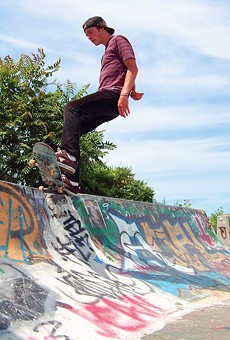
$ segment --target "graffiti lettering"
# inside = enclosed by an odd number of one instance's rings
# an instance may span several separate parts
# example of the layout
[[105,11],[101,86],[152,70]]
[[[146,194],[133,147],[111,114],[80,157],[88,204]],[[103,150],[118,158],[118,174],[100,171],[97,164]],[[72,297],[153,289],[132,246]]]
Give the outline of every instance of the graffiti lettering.
[[[50,321],[44,322],[43,322],[38,325],[34,328],[34,332],[36,332],[40,333],[39,335],[39,339],[41,339],[42,335],[44,340],[62,339],[66,340],[70,340],[70,338],[68,336],[64,335],[58,335],[57,333],[58,329],[62,326],[61,322],[53,320]],[[38,338],[33,337],[29,336],[31,337],[28,337],[28,340],[35,340]]]
[[[75,292],[80,296],[82,295],[86,297],[89,297],[91,301],[98,301],[106,296],[112,298],[121,299],[125,295],[129,294],[138,293],[146,294],[152,291],[152,288],[146,284],[145,290],[143,290],[143,285],[141,291],[135,284],[134,280],[130,279],[129,283],[124,283],[120,281],[107,278],[103,277],[96,272],[88,273],[81,273],[76,271],[72,271],[69,273],[62,268],[62,276],[59,276],[58,280],[63,283],[73,288]],[[113,268],[109,269],[106,270],[113,270]]]
[[[71,241],[62,245],[62,248],[66,249],[72,253],[72,254],[76,252],[78,253],[83,261],[88,263],[90,257],[93,250],[89,242],[89,235],[86,231],[81,225],[81,223],[74,215],[69,212],[69,218],[63,222],[64,227],[66,231],[68,231]],[[70,250],[70,245],[74,244],[75,248],[75,249]],[[60,239],[58,239],[59,243],[61,243]]]
[[11,185],[5,183],[0,185],[0,257],[8,258],[20,262],[24,262],[28,264],[32,263],[36,257],[40,257],[38,250],[34,245],[38,245],[38,224],[33,209],[23,195],[18,191],[14,189]]

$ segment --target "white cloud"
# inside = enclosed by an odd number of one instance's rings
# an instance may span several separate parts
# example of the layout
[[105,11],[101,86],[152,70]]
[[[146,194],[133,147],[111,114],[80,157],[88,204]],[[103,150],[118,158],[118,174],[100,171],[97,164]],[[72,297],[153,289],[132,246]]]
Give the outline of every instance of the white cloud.
[[[72,32],[80,28],[84,20],[93,15],[101,15],[107,20],[108,24],[115,27],[121,34],[123,29],[127,35],[129,32],[131,36],[137,36],[141,38],[146,38],[150,47],[156,38],[156,34],[160,36],[166,36],[187,47],[196,49],[201,52],[215,57],[230,59],[230,51],[229,38],[230,34],[229,19],[230,7],[227,2],[222,2],[215,3],[211,1],[206,1],[202,2],[193,0],[157,0],[146,0],[142,1],[132,0],[123,1],[119,0],[109,1],[101,0],[96,2],[92,1],[83,2],[68,0],[56,0],[54,5],[53,1],[41,0],[35,0],[32,2],[26,0],[17,1],[17,8],[27,14],[33,15],[33,17],[42,18],[46,17],[59,22],[59,26],[62,22],[64,31],[66,23],[72,27]],[[129,14],[127,21],[127,13]]]
[[121,139],[128,137],[137,133],[155,132],[160,130],[164,132],[164,131],[176,129],[177,131],[183,129],[192,129],[201,128],[206,129],[217,126],[226,126],[226,124],[230,124],[230,116],[228,107],[222,106],[220,105],[216,107],[211,105],[195,105],[161,106],[154,106],[154,104],[147,106],[142,106],[141,102],[132,105],[133,111],[131,109],[131,114],[126,118],[119,117],[112,122],[103,124],[99,129],[106,129],[106,135],[117,136]]
[[[141,2],[137,1],[132,1],[132,7],[130,5],[131,1],[127,1],[123,7],[122,15],[118,17],[121,24],[128,10],[132,25],[143,31],[148,32],[148,36],[149,44],[151,44],[151,34],[158,34],[161,36],[166,36],[191,49],[196,49],[201,53],[220,58],[230,59],[230,50],[229,39],[230,33],[229,20],[230,6],[226,2],[222,5],[220,1],[215,5],[208,1],[203,2],[192,0],[174,0],[173,2],[169,0],[146,0]],[[131,24],[128,21],[127,26]],[[153,38],[152,43],[155,43]],[[139,15],[134,14],[139,13]]]
[[[216,211],[220,206],[224,207],[225,211],[229,211],[229,201],[230,183],[229,179],[230,157],[230,148],[229,141],[224,138],[215,138],[194,140],[190,139],[172,140],[168,141],[153,139],[145,141],[135,140],[135,136],[127,142],[122,141],[117,144],[117,149],[109,153],[105,159],[108,165],[115,166],[130,166],[135,174],[136,179],[144,180],[151,187],[155,190],[155,197],[160,203],[165,197],[167,204],[183,203],[183,199],[189,199],[194,208],[204,209],[209,214]],[[229,147],[227,152],[219,152],[216,150],[226,147],[227,143]]]
[[139,173],[143,172],[143,166],[147,169],[149,174],[152,173],[155,177],[159,172],[160,176],[167,174],[170,166],[170,175],[173,173],[178,175],[185,172],[197,174],[201,171],[212,171],[213,168],[216,172],[228,169],[230,166],[230,150],[219,152],[219,149],[226,147],[226,143],[230,144],[226,138],[183,139],[173,140],[159,140],[154,138],[154,136],[148,140],[135,140],[135,136],[126,143],[120,142],[118,147],[106,157],[110,164],[115,164],[132,165],[136,170]]
[[[0,42],[5,43],[10,45],[14,45],[15,47],[19,47],[29,49],[37,49],[39,46],[36,44],[29,41],[23,39],[19,39],[8,35],[2,34],[0,34]],[[50,49],[46,48],[47,51],[50,51],[48,50]]]

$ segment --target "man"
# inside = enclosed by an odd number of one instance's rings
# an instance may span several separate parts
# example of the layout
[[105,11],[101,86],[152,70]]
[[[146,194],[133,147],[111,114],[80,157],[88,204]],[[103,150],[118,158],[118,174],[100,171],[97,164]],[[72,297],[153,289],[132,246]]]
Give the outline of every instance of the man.
[[60,151],[56,153],[57,160],[62,163],[70,166],[75,169],[75,173],[71,175],[67,173],[63,176],[65,191],[72,195],[76,195],[79,191],[80,136],[93,130],[104,122],[107,122],[119,116],[126,118],[130,113],[129,104],[129,96],[135,100],[142,99],[143,93],[136,92],[135,85],[135,81],[138,71],[134,53],[131,45],[127,39],[120,35],[114,35],[115,30],[107,26],[105,21],[100,17],[96,16],[87,20],[83,25],[84,32],[90,41],[96,46],[103,44],[105,47],[105,52],[102,58],[98,92],[94,93],[68,103],[65,108],[64,117],[64,123]]

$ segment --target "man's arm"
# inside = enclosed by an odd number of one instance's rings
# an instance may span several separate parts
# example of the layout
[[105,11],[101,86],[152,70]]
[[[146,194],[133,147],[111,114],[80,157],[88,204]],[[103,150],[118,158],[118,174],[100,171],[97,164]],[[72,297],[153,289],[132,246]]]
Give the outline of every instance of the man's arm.
[[137,93],[135,89],[135,80],[138,73],[138,70],[135,59],[131,58],[129,59],[128,59],[124,62],[126,67],[127,67],[127,71],[124,84],[121,93],[120,97],[118,101],[118,108],[119,114],[125,118],[130,112],[128,99],[129,95],[135,100],[138,100],[142,98],[143,94],[144,93]]
[[136,77],[138,73],[138,69],[136,64],[136,60],[132,58],[128,59],[124,62],[124,63],[127,69],[125,80],[121,94],[129,94],[135,82]]

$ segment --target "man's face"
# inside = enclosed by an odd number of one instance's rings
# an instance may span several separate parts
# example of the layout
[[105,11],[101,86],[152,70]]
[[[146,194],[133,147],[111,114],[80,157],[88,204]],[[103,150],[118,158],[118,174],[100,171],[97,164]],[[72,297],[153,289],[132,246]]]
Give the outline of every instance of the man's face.
[[97,46],[101,44],[102,42],[102,31],[103,31],[102,29],[98,29],[95,27],[90,27],[85,30],[85,33],[88,38],[93,44]]

